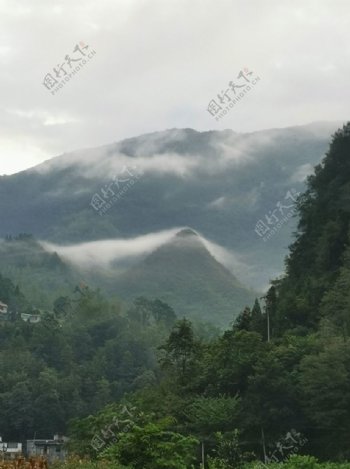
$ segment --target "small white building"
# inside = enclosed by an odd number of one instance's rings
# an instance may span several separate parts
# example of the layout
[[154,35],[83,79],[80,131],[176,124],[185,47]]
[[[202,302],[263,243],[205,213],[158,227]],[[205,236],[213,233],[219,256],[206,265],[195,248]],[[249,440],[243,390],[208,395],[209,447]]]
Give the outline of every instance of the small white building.
[[8,305],[0,301],[0,322],[7,321],[10,319],[10,314],[8,310]]
[[2,437],[0,435],[0,456],[1,456],[5,459],[14,459],[18,456],[22,454],[22,443],[12,442],[4,442],[2,441]]
[[40,314],[33,314],[21,313],[21,319],[26,322],[32,323],[36,323],[40,322],[41,318]]
[[66,445],[68,438],[63,436],[55,435],[53,439],[43,439],[27,440],[26,451],[28,457],[35,457],[42,456],[46,458],[51,463],[58,460],[65,460],[67,456],[67,452]]

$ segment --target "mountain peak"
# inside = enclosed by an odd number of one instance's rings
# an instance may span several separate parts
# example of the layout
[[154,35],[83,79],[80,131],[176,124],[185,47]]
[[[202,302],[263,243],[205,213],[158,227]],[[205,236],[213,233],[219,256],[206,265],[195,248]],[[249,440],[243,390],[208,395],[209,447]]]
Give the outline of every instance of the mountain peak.
[[126,301],[139,296],[144,296],[150,298],[158,298],[172,306],[180,317],[184,315],[193,319],[210,322],[224,327],[248,304],[253,304],[256,294],[244,287],[234,275],[216,259],[207,248],[200,235],[190,228],[186,227],[178,231],[171,239],[164,243],[137,264],[113,280],[113,293],[118,295]]
[[190,228],[185,228],[176,233],[176,237],[181,238],[186,238],[194,236],[194,237],[198,237],[198,235],[195,231]]

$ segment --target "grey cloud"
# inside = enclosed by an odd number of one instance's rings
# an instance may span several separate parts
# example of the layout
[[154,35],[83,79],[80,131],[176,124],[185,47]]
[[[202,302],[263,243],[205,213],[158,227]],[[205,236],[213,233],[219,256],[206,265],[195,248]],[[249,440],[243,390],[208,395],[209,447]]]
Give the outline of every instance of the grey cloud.
[[[2,109],[11,111],[0,116],[0,173],[10,173],[38,164],[51,156],[82,148],[96,147],[109,142],[166,128],[194,128],[203,130],[232,128],[241,133],[264,128],[283,127],[319,120],[345,120],[348,116],[347,104],[350,96],[347,80],[350,70],[350,50],[339,45],[348,44],[350,34],[349,21],[350,3],[339,0],[302,1],[296,0],[262,2],[255,0],[248,2],[223,0],[219,5],[213,0],[180,0],[176,3],[157,0],[107,0],[93,1],[62,0],[54,4],[41,0],[0,0],[0,100]],[[207,113],[206,106],[246,65],[261,76],[261,83],[218,123]],[[42,84],[43,77],[65,57],[81,39],[96,50],[96,57],[55,96],[51,96]],[[227,150],[226,157],[233,161],[241,160],[246,150],[238,147],[234,152]],[[324,36],[330,29],[332,33],[324,42]]]
[[314,167],[310,164],[304,164],[300,166],[299,166],[295,172],[290,178],[291,182],[301,182],[303,181],[310,175],[314,172]]
[[181,228],[173,228],[173,229],[145,235],[130,239],[112,239],[88,242],[74,245],[62,246],[42,241],[41,244],[45,249],[51,252],[56,252],[67,261],[83,268],[104,267],[109,267],[113,261],[124,261],[127,259],[139,258],[154,250],[158,247],[171,239]]

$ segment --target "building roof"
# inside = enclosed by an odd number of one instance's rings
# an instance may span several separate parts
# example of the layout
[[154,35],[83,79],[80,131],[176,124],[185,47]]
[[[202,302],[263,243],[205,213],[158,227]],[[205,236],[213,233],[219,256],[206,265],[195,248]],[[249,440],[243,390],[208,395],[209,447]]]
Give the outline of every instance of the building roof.
[[61,445],[66,442],[65,441],[64,439],[46,439],[48,440],[42,439],[37,439],[33,440],[27,440],[27,443],[32,443],[37,446],[48,445]]

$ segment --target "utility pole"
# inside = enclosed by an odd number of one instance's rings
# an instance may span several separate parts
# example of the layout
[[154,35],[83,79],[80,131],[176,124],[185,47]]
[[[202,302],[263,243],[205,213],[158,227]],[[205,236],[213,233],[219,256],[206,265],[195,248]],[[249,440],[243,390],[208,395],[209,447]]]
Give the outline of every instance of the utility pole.
[[269,308],[268,299],[267,295],[260,297],[260,299],[263,299],[265,303],[264,309],[266,314],[267,322],[267,342],[270,342],[270,317]]
[[264,463],[266,463],[267,457],[266,453],[265,438],[263,427],[261,425],[261,431],[262,443],[264,459]]
[[204,443],[203,441],[201,445],[202,459],[202,465],[201,463],[202,469],[206,468],[205,467],[205,452]]
[[269,309],[266,305],[267,322],[267,342],[270,342],[270,322]]

